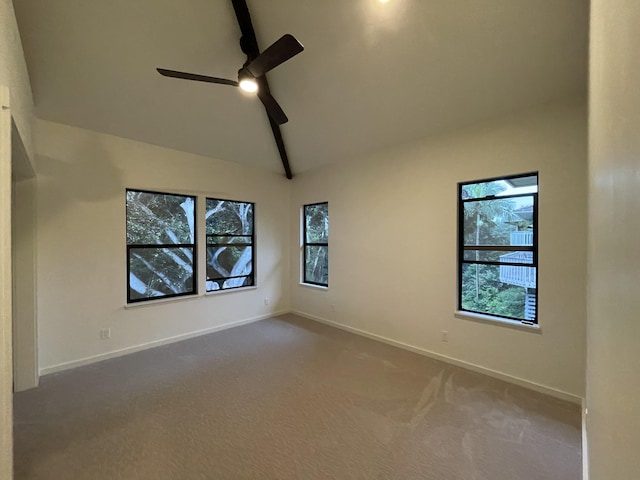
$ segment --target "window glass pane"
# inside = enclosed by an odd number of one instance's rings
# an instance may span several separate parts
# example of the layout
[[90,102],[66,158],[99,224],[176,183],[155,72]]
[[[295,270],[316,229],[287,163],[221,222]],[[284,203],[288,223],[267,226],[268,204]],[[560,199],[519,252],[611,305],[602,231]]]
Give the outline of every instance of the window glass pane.
[[461,199],[478,199],[493,196],[509,195],[538,192],[538,180],[537,175],[530,175],[528,176],[518,177],[510,179],[504,179],[494,180],[462,185]]
[[497,180],[499,181],[494,181],[471,184],[463,185],[462,190],[462,199],[469,199],[484,198],[489,196],[496,195],[507,190],[508,186],[503,180]]
[[194,292],[193,270],[194,247],[175,247],[165,248],[143,247],[131,247],[130,251],[129,266],[130,270],[129,279],[129,295],[131,300],[175,295]]
[[464,203],[464,245],[479,245],[483,246],[500,245],[533,245],[533,196],[525,196],[523,197],[470,201]]
[[[537,266],[535,238],[538,179],[537,173],[505,178],[498,178],[461,185],[459,203],[461,219],[461,230],[459,234],[459,247],[462,258],[459,299],[460,309],[497,316],[536,322],[537,294],[536,286]],[[499,265],[475,264],[471,262],[495,262]],[[501,247],[515,248],[520,250],[508,251]],[[475,246],[489,248],[473,250]]]
[[179,195],[145,192],[128,190],[126,194],[127,226],[127,245],[169,244],[193,244],[195,236],[194,231],[195,213],[195,197]]
[[495,266],[471,264],[462,264],[462,278],[461,303],[462,309],[487,314],[524,320],[535,320],[536,296],[536,267],[504,266]]
[[216,199],[206,198],[206,234],[231,235],[253,235],[253,204],[249,203]]
[[207,198],[206,203],[207,262],[207,279],[206,286],[208,291],[254,285],[253,264],[254,203]]
[[207,279],[214,279],[241,276],[245,276],[252,273],[252,247],[248,246],[223,246],[213,247],[209,246],[207,249]]
[[253,276],[242,277],[225,279],[211,280],[207,280],[206,285],[206,291],[214,291],[234,288],[245,287],[254,285]]
[[464,250],[464,260],[469,261],[481,261],[504,262],[529,264],[533,264],[533,252],[529,251],[520,251],[514,252],[478,250]]
[[248,236],[239,236],[235,237],[223,236],[207,236],[207,245],[232,244],[252,244],[252,237]]
[[328,243],[328,203],[321,203],[323,204],[307,205],[304,207],[304,211],[306,231],[306,236],[305,243]]
[[328,284],[328,246],[306,246],[305,249],[305,260],[306,258],[304,281],[326,285]]

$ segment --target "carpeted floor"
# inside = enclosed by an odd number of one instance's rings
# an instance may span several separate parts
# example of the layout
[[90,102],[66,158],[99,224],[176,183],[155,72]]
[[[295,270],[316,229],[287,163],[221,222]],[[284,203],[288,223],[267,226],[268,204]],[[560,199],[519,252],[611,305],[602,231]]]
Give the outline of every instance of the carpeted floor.
[[577,406],[522,388],[291,315],[287,315],[41,378],[40,388],[15,395],[15,478],[64,480],[141,479],[293,479],[572,480],[581,479],[581,449],[580,412]]

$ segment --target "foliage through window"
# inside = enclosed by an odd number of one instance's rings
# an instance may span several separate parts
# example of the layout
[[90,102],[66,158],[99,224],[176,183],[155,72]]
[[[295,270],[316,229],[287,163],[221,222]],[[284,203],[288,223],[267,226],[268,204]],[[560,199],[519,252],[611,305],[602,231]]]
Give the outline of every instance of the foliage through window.
[[459,239],[458,304],[459,310],[485,314],[530,323],[537,323],[537,230],[538,176],[536,173],[490,179],[458,184],[458,235]]
[[308,205],[303,206],[303,263],[304,267],[303,282],[306,283],[324,286],[328,286],[328,231],[329,227],[328,206],[328,202]]
[[196,197],[191,196],[135,190],[126,190],[127,260],[128,264],[128,288],[127,299],[128,303],[153,299],[178,296],[196,293],[196,256],[195,223]]
[[207,272],[206,291],[215,291],[255,285],[254,272],[254,204],[250,203],[208,198],[206,202]]

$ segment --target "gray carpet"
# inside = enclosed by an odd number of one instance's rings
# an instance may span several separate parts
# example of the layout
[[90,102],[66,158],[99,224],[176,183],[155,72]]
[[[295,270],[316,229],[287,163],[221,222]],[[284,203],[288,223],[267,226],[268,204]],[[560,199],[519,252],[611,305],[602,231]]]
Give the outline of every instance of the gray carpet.
[[15,479],[305,479],[572,480],[581,479],[581,451],[580,412],[577,406],[513,385],[291,315],[287,315],[41,378],[41,388],[15,395]]

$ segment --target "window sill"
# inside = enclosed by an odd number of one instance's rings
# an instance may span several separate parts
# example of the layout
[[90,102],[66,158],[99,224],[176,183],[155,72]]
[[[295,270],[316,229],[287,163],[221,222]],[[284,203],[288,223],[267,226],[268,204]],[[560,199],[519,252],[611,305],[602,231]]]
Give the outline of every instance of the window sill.
[[247,287],[242,287],[230,288],[218,290],[207,291],[205,294],[207,296],[213,296],[237,292],[251,290],[256,290],[258,286],[245,286]]
[[148,307],[161,304],[179,302],[196,299],[201,295],[195,294],[190,295],[186,295],[174,297],[166,298],[149,299],[147,300],[125,304],[125,309],[132,309],[144,307]]
[[500,317],[464,311],[456,310],[453,315],[457,318],[491,324],[511,328],[528,331],[534,333],[541,333],[541,327],[537,324],[528,325],[518,321]]
[[328,286],[325,286],[312,284],[301,282],[300,281],[299,285],[304,287],[322,290],[326,291],[329,289]]

